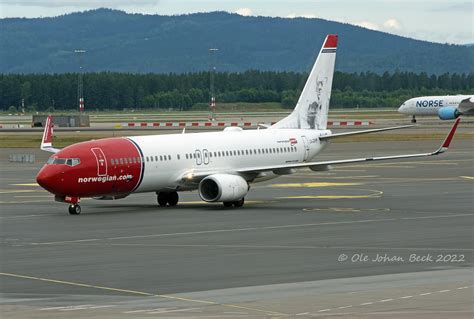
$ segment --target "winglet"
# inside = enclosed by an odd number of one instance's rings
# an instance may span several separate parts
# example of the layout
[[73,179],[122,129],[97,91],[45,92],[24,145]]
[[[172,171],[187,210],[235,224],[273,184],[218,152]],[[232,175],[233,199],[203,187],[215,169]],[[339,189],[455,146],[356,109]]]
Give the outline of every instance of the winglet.
[[457,118],[451,129],[449,133],[445,139],[442,145],[434,154],[439,154],[444,152],[447,151],[454,136],[459,123],[461,119],[462,118]]
[[55,153],[59,151],[59,150],[52,147],[53,129],[52,115],[48,115],[45,124],[41,146],[41,150],[42,150]]

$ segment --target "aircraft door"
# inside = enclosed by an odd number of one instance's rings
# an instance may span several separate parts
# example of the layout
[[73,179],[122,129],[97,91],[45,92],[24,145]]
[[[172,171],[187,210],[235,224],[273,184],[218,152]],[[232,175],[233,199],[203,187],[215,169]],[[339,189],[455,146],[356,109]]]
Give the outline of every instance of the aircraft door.
[[308,158],[310,149],[309,147],[309,143],[307,137],[305,136],[301,136],[303,141],[304,147],[304,154],[303,161],[306,162]]
[[206,165],[208,165],[210,160],[209,151],[206,149],[205,149],[201,152],[203,152],[203,163]]
[[196,150],[195,153],[196,164],[199,165],[203,164],[202,163],[202,155],[200,150]]
[[107,161],[104,152],[99,148],[92,148],[91,150],[93,153],[96,159],[97,165],[97,175],[100,176],[106,176],[107,174]]

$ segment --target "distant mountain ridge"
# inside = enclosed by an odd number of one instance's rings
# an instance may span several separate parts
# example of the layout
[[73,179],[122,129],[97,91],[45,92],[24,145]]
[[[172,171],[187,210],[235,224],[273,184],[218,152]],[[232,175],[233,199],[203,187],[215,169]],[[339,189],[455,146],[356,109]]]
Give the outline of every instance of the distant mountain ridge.
[[113,71],[137,73],[166,72],[184,73],[209,69],[210,61],[209,48],[219,48],[214,58],[218,71],[242,71],[250,69],[270,70],[309,71],[326,34],[337,33],[340,37],[336,69],[345,72],[362,72],[369,71],[378,73],[399,71],[424,72],[429,74],[454,73],[474,73],[474,47],[426,42],[362,28],[353,25],[319,19],[293,18],[248,17],[222,12],[217,12],[170,16],[131,14],[111,9],[98,9],[51,18],[26,19],[22,18],[0,19],[0,73],[54,73],[75,72],[79,69],[77,59],[74,55],[74,49],[86,49],[83,61],[85,71]]

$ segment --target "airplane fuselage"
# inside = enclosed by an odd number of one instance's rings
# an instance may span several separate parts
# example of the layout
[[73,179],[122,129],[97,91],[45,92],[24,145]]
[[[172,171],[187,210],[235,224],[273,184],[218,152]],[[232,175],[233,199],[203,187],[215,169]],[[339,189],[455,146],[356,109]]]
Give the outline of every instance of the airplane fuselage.
[[[257,130],[243,130],[236,127],[232,127],[220,132],[141,136],[100,139],[71,145],[52,155],[40,172],[37,179],[44,188],[60,197],[117,197],[137,192],[179,191],[197,189],[198,184],[186,182],[186,174],[202,172],[233,172],[240,169],[264,165],[272,166],[295,163],[301,163],[313,159],[325,146],[326,142],[320,141],[319,136],[331,134],[329,130],[309,130],[293,129],[277,130],[273,129]],[[247,176],[248,182],[256,182],[279,176],[271,173]]]
[[471,95],[449,95],[445,96],[426,96],[413,98],[406,101],[399,107],[398,111],[401,113],[411,115],[438,115],[441,108],[449,107],[453,108],[457,108],[461,102],[474,97]]

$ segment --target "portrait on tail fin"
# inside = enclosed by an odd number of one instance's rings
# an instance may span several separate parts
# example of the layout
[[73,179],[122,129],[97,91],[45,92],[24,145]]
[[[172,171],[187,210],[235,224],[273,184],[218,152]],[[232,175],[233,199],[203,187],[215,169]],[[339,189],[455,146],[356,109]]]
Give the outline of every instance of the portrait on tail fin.
[[310,129],[322,129],[318,126],[320,126],[318,122],[318,115],[321,111],[323,107],[322,102],[321,95],[324,85],[324,81],[317,79],[316,80],[316,86],[315,90],[316,94],[316,100],[310,104],[309,105],[307,111],[307,123]]

